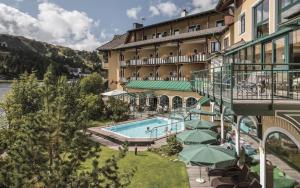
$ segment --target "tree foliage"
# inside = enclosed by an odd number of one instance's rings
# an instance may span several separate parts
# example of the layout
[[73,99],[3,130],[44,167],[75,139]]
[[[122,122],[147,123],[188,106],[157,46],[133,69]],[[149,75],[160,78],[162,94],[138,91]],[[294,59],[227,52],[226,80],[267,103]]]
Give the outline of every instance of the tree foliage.
[[[68,83],[66,77],[60,77],[56,79],[49,68],[42,83],[38,82],[34,74],[22,76],[20,80],[15,82],[3,105],[8,121],[8,128],[0,129],[0,187],[111,187],[123,187],[129,184],[134,171],[123,173],[119,172],[117,162],[122,159],[127,150],[126,147],[120,149],[120,156],[114,157],[106,161],[104,167],[98,164],[100,146],[88,139],[87,132],[87,126],[90,119],[89,114],[95,110],[90,100],[93,98],[81,93],[82,89],[78,82]],[[93,168],[91,171],[82,171],[81,168],[82,163],[94,157]]]
[[119,99],[112,97],[110,97],[107,103],[106,110],[107,116],[115,121],[118,121],[127,120],[129,116],[129,104]]
[[167,145],[165,149],[166,152],[169,156],[177,154],[182,151],[183,147],[181,143],[176,140],[176,135],[172,135],[168,137],[167,140]]

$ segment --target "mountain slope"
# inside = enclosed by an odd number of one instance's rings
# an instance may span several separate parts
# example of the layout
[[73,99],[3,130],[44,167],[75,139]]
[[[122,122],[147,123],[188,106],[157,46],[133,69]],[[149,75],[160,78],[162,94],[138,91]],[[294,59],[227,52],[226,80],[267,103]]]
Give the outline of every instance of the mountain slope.
[[57,74],[64,74],[70,76],[70,70],[74,70],[71,68],[80,68],[83,70],[92,70],[100,67],[100,60],[96,52],[78,51],[67,47],[57,46],[43,42],[33,40],[20,36],[13,36],[4,34],[0,34],[0,77],[15,78],[21,74],[25,72],[29,72],[36,71],[37,76],[41,78],[47,69],[48,65],[53,64],[56,70]]

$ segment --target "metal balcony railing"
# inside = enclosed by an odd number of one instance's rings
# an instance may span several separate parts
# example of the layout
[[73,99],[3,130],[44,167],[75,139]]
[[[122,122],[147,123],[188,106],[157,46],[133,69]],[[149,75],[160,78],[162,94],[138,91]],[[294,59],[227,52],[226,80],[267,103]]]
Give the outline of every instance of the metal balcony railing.
[[162,58],[150,58],[140,59],[134,60],[136,59],[124,61],[120,61],[120,66],[123,67],[127,66],[131,66],[152,65],[157,65],[170,64],[185,63],[189,63],[202,62],[206,61],[206,54],[194,54],[196,55],[176,56],[169,56]]
[[193,72],[191,82],[194,90],[203,95],[207,95],[230,102],[233,102],[237,100],[268,100],[272,102],[276,100],[300,100],[300,64],[296,63],[292,64],[231,64],[195,72]]

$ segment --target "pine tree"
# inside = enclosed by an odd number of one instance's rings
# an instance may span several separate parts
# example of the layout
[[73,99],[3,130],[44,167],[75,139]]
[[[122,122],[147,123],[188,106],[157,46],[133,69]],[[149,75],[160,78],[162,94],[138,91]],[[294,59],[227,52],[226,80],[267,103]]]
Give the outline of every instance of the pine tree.
[[[100,167],[97,161],[99,157],[100,148],[98,144],[89,140],[86,132],[90,118],[89,114],[93,112],[94,109],[89,100],[81,91],[80,84],[76,82],[72,83],[68,83],[66,77],[57,78],[51,71],[51,66],[45,75],[42,83],[38,82],[34,74],[22,76],[21,80],[14,83],[11,91],[3,105],[7,116],[9,128],[0,130],[0,163],[1,167],[0,172],[0,187],[122,187],[130,182],[133,172],[122,174],[119,171],[117,163],[125,154],[127,150],[126,147],[120,150],[120,156],[109,159],[103,167]],[[80,171],[81,164],[90,158],[95,158],[92,171]]]

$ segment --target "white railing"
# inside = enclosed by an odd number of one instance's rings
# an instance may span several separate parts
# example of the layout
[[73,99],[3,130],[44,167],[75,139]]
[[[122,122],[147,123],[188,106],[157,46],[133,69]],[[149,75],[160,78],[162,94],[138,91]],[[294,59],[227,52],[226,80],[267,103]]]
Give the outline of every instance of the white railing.
[[128,82],[128,80],[126,78],[122,77],[120,77],[120,81],[123,82]]
[[133,77],[135,76],[131,77],[130,78],[131,81],[136,80],[142,80],[142,78],[140,77]]
[[181,77],[177,78],[176,76],[171,76],[173,77],[169,77],[171,81],[179,81],[177,80],[182,81],[186,81],[186,78],[185,77]]
[[[183,63],[187,63],[202,62],[206,61],[206,54],[197,54],[195,55],[174,56],[170,56],[162,58],[147,58],[135,60],[136,59],[130,60],[128,61],[130,66],[141,65],[146,65],[165,64],[170,64]],[[120,64],[122,66],[126,66],[126,62],[125,61],[121,61]]]

